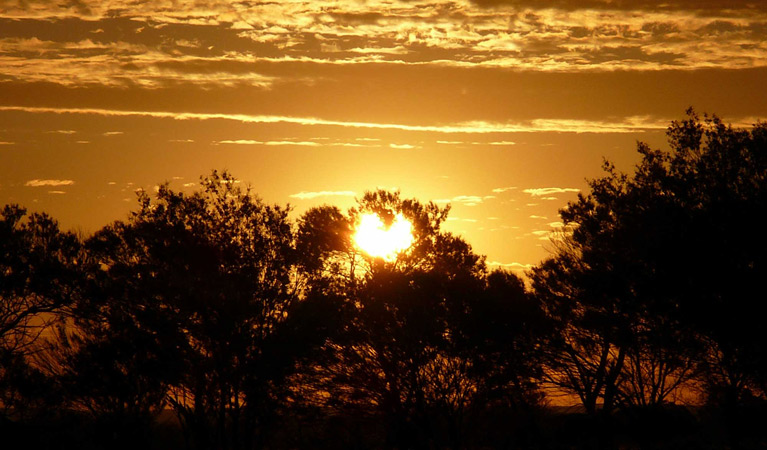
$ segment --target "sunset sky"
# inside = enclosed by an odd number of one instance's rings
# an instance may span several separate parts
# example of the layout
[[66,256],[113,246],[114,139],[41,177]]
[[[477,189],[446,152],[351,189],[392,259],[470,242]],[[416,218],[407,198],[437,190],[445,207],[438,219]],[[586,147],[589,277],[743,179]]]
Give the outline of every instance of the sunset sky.
[[447,229],[463,235],[491,264],[519,270],[546,257],[550,231],[558,226],[557,210],[586,188],[585,178],[599,176],[602,156],[628,171],[637,160],[636,140],[665,147],[665,128],[689,107],[717,114],[733,125],[746,126],[767,115],[767,2],[758,0],[702,0],[634,1],[609,0],[347,1],[256,1],[0,0],[0,204],[15,202],[52,215],[65,227],[91,232],[137,208],[135,189],[151,190],[165,180],[175,189],[195,189],[200,175],[225,168],[269,203],[292,204],[297,217],[309,207],[327,203],[348,207],[367,189],[398,188],[404,196],[453,205]]

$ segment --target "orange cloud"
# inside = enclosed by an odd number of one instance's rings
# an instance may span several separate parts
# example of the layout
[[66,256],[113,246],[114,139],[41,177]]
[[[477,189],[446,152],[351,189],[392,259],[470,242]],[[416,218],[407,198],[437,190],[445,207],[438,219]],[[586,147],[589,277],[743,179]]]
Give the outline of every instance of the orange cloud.
[[296,198],[302,200],[313,199],[318,197],[337,196],[354,196],[357,194],[353,191],[317,191],[313,192],[309,191],[301,191],[301,192],[288,196],[291,198]]
[[[641,116],[628,117],[614,121],[602,121],[563,119],[536,119],[528,121],[505,122],[472,121],[446,125],[419,125],[331,120],[311,117],[297,117],[273,115],[258,115],[223,113],[201,113],[158,111],[135,111],[93,108],[65,108],[10,106],[0,106],[0,111],[20,111],[32,113],[86,114],[121,117],[134,117],[139,116],[180,120],[229,120],[247,123],[286,123],[300,125],[331,126],[351,128],[379,129],[456,134],[516,133],[545,132],[600,133],[631,133],[646,130],[658,130],[667,128],[668,121]],[[224,143],[233,143],[236,141],[220,141]]]
[[581,189],[573,188],[546,187],[548,188],[538,188],[524,189],[523,192],[531,195],[532,196],[540,196],[549,195],[559,193],[580,192]]
[[72,180],[47,179],[34,179],[26,182],[24,186],[31,187],[54,186],[60,186],[73,185],[75,182]]

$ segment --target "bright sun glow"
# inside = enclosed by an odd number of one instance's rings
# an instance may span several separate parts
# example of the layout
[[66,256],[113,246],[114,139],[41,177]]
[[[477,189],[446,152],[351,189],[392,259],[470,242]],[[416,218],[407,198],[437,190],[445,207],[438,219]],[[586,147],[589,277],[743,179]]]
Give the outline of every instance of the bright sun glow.
[[355,244],[365,252],[374,257],[380,257],[387,261],[391,261],[395,259],[397,254],[408,248],[413,243],[412,227],[411,223],[400,214],[396,215],[390,227],[387,229],[379,216],[373,213],[367,213],[362,215],[354,237]]

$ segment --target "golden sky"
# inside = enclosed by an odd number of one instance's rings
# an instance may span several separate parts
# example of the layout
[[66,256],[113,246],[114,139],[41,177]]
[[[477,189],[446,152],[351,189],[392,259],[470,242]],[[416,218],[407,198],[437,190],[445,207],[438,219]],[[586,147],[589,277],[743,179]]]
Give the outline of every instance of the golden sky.
[[558,226],[557,210],[586,187],[585,178],[598,176],[603,155],[627,171],[637,159],[634,146],[638,139],[662,147],[668,121],[681,118],[687,106],[717,114],[733,124],[747,125],[767,115],[767,2],[755,0],[702,0],[636,1],[607,0],[347,1],[258,1],[0,0],[0,203],[16,202],[51,214],[66,227],[91,232],[135,208],[135,189],[151,189],[167,179],[175,189],[194,189],[199,175],[226,168],[270,203],[293,204],[296,215],[323,202],[349,207],[364,191],[378,187],[400,189],[404,196],[453,204],[448,229],[462,235],[492,263],[519,270],[546,257],[550,231]]

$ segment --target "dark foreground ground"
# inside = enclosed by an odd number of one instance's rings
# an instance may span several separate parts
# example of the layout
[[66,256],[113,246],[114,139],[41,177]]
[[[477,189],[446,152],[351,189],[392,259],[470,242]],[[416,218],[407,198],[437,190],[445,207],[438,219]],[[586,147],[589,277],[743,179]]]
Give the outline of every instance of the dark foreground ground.
[[[269,427],[268,437],[260,448],[273,449],[377,449],[404,448],[446,449],[450,448],[485,449],[767,449],[767,405],[760,404],[742,408],[733,414],[724,414],[720,409],[673,406],[651,409],[634,409],[617,413],[608,418],[592,418],[572,408],[551,407],[532,412],[523,413],[500,410],[490,411],[460,427],[431,423],[428,431],[418,431],[411,445],[405,447],[392,444],[391,429],[383,418],[370,414],[357,414],[346,416],[322,414],[318,411],[307,411],[283,416]],[[21,422],[4,420],[0,423],[0,449],[83,449],[170,450],[190,448],[172,411],[165,411],[154,423],[148,424],[95,420],[89,415],[74,412],[53,414]]]

